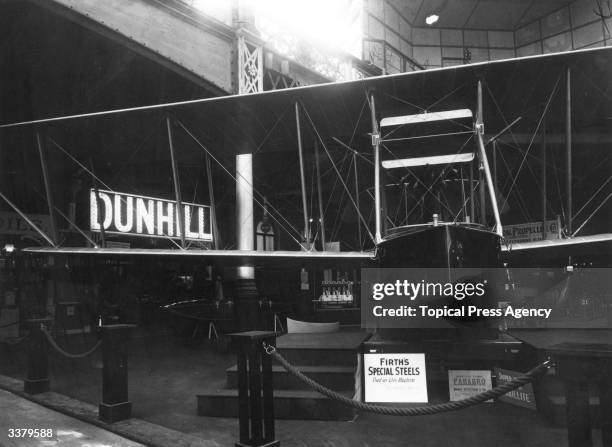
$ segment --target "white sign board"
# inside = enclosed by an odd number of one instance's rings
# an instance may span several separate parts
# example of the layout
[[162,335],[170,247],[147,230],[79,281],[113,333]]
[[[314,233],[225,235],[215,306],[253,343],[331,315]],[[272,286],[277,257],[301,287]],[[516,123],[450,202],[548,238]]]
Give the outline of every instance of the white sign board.
[[[499,400],[505,402],[515,405],[531,409],[536,410],[536,405],[535,396],[532,384],[530,383],[524,385],[501,396],[500,396]],[[523,374],[522,373],[498,368],[494,368],[497,376],[497,386],[510,382]]]
[[474,396],[488,390],[492,389],[491,372],[490,370],[448,370],[449,384],[449,391],[450,401],[457,401]]
[[425,359],[425,353],[390,353],[386,354],[376,353],[365,353],[364,359],[365,402],[397,403],[424,403],[428,402]]
[[[539,241],[543,239],[542,230],[542,222],[532,222],[530,223],[526,223],[514,225],[507,225],[503,227],[503,236],[506,241],[518,243],[527,242]],[[560,219],[546,221],[546,239],[560,239]]]
[[182,202],[182,222],[180,222],[175,201],[102,190],[95,191],[91,188],[90,195],[90,227],[92,232],[101,232],[101,228],[104,228],[105,233],[152,237],[180,238],[183,232],[185,240],[206,241],[212,241],[211,214],[210,206],[200,205]]
[[[31,235],[38,235],[40,234],[26,222],[21,216],[16,213],[8,212],[0,212],[0,234]],[[46,234],[51,234],[50,215],[31,214],[27,214],[27,217]]]

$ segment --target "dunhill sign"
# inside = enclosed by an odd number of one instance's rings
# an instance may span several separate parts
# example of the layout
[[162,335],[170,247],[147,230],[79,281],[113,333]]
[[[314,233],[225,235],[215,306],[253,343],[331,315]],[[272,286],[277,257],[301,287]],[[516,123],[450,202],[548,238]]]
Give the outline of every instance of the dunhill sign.
[[185,240],[212,241],[212,236],[210,216],[210,207],[183,202],[183,228],[179,228],[179,221],[176,206],[176,202],[168,200],[108,191],[99,189],[96,198],[96,192],[92,189],[90,193],[90,230],[96,232],[100,232],[103,225],[105,233],[150,237],[161,237],[177,239],[181,237],[181,231],[184,230]]

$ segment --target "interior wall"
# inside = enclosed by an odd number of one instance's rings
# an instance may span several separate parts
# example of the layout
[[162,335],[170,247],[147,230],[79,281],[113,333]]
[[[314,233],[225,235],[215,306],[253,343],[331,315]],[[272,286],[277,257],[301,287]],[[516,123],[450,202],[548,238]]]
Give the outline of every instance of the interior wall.
[[[576,0],[571,4],[552,13],[539,20],[534,21],[515,31],[516,56],[526,56],[606,46],[612,44],[612,39],[610,33],[612,29],[612,18],[604,20],[596,15],[597,5],[596,0]],[[604,6],[604,13],[610,13],[605,5]]]
[[[594,13],[597,8],[597,0],[576,0],[571,4],[515,30],[502,31],[498,30],[457,29],[413,26],[389,0],[366,0],[364,4],[364,41],[363,58],[384,69],[386,73],[394,73],[423,68],[433,68],[548,53],[611,45],[612,18],[603,20]],[[604,3],[604,13],[610,13],[607,8]]]

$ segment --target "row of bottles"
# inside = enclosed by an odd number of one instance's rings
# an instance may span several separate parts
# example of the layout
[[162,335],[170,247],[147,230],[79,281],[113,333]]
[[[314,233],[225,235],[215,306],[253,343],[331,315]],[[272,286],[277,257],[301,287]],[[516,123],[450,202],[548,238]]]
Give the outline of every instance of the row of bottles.
[[321,286],[322,291],[320,298],[321,303],[336,304],[352,304],[354,301],[354,292],[353,290],[354,282],[343,279],[336,281],[322,281]]

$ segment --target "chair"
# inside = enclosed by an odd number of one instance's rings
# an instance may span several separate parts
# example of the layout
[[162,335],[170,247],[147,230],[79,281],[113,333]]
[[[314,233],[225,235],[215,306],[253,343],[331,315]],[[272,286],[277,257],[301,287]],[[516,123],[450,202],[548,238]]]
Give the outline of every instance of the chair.
[[331,333],[338,332],[340,327],[338,322],[308,322],[296,320],[290,319],[292,318],[287,318],[287,333]]

